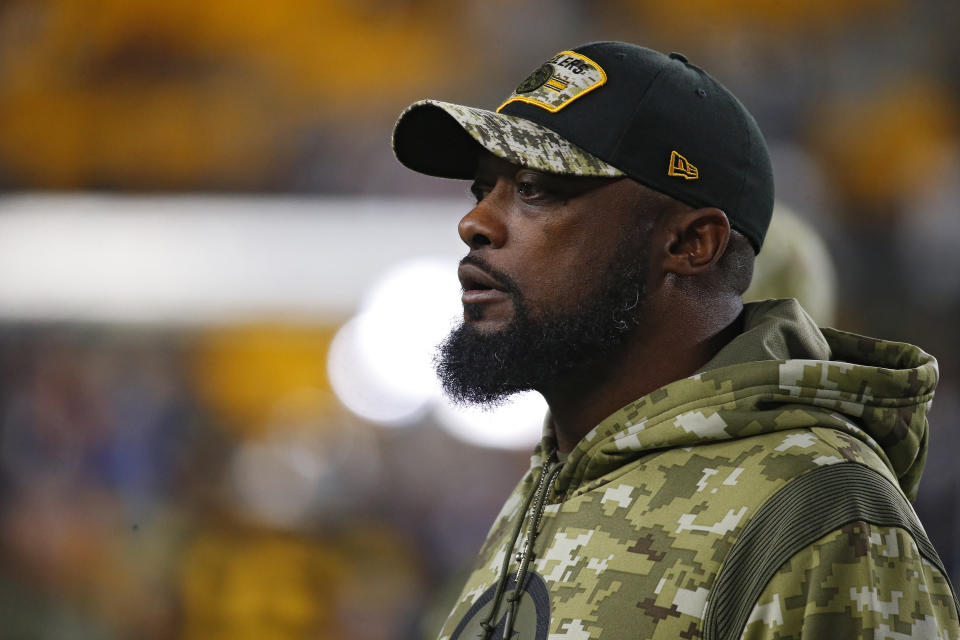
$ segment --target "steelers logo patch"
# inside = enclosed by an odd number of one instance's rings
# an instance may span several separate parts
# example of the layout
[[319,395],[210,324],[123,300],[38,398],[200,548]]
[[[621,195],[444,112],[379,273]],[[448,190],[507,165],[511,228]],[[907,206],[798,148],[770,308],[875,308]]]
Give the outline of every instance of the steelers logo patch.
[[499,112],[510,103],[519,102],[531,104],[553,112],[561,110],[575,100],[605,84],[607,79],[606,73],[596,62],[581,54],[571,51],[562,51],[532,73],[518,86],[514,92],[497,110]]

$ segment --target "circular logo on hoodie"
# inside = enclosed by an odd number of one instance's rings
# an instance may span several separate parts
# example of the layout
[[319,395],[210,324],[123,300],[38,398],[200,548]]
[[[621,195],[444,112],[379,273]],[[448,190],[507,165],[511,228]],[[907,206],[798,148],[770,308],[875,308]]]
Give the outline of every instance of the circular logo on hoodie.
[[[550,620],[550,610],[549,593],[543,578],[531,570],[526,574],[511,637],[535,640],[547,640]],[[492,635],[487,636],[481,624],[489,617],[497,585],[492,585],[479,597],[454,630],[450,640],[474,640],[487,637],[497,639],[503,638],[507,612],[511,606],[509,599],[513,593],[516,582],[515,576],[511,576],[507,584],[497,613],[493,622],[494,628]]]

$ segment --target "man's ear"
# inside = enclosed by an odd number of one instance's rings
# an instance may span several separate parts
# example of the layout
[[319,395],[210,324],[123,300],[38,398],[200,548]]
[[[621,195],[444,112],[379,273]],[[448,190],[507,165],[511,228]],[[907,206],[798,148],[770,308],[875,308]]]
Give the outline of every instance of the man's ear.
[[710,207],[681,212],[665,216],[663,266],[664,271],[684,275],[697,275],[711,268],[724,253],[730,237],[730,224],[724,212],[719,209]]

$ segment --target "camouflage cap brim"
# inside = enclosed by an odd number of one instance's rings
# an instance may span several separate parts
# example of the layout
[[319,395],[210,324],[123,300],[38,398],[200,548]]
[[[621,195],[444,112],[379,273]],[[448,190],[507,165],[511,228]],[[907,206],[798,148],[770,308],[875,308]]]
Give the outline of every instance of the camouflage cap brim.
[[462,179],[474,178],[478,155],[478,145],[493,154],[514,164],[554,174],[608,177],[625,176],[623,172],[576,146],[549,129],[524,119],[475,108],[433,100],[421,100],[411,105],[401,115],[393,132],[393,149],[399,161],[412,170],[432,176]]

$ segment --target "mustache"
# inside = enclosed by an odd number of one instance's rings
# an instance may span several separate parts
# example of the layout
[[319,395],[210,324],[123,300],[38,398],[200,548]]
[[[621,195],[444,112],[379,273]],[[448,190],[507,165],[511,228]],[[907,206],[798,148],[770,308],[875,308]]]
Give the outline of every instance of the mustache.
[[517,297],[521,297],[520,287],[517,284],[509,275],[495,268],[485,259],[479,255],[469,254],[460,260],[460,265],[471,265],[480,268],[500,283],[503,287],[505,292]]

